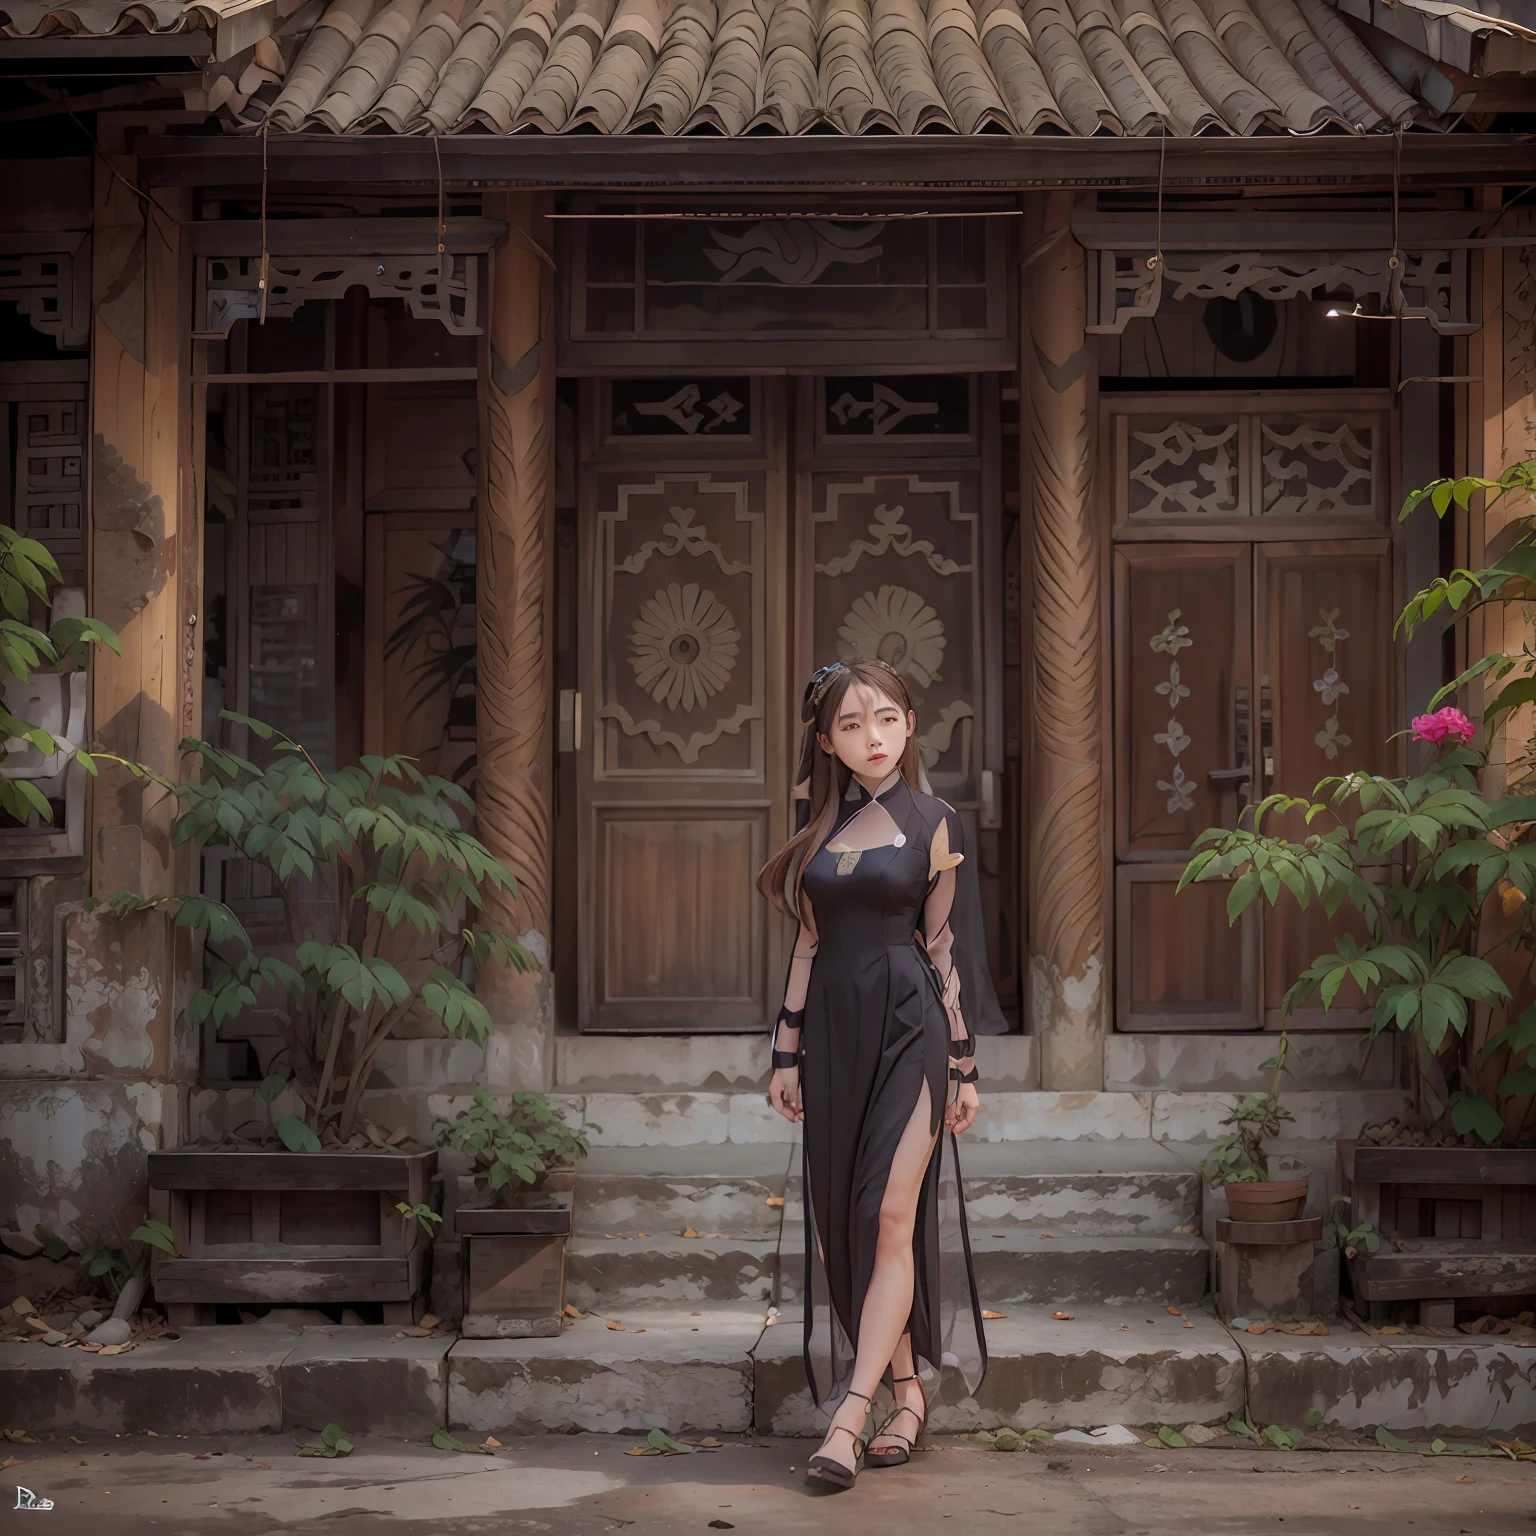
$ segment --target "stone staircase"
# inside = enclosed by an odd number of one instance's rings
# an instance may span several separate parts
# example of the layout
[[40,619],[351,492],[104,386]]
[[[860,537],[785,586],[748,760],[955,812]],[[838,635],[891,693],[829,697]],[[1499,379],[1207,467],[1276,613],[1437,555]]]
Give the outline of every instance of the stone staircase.
[[[460,1342],[450,1355],[450,1393],[467,1429],[630,1430],[656,1425],[818,1433],[800,1362],[804,1235],[798,1133],[765,1105],[756,1041],[598,1041],[562,1040],[558,1089],[570,1116],[601,1127],[578,1174],[574,1234],[567,1247],[567,1299],[587,1315],[556,1340]],[[989,1375],[981,1395],[935,1406],[935,1425],[959,1430],[1006,1422],[1062,1427],[1119,1418],[1183,1423],[1233,1412],[1243,1401],[1245,1353],[1199,1306],[1210,1285],[1211,1202],[1204,1200],[1197,1166],[1237,1088],[1254,1085],[1253,1065],[1227,1066],[1231,1083],[1070,1094],[1034,1091],[1030,1040],[983,1041],[984,1114],[960,1148],[978,1290],[988,1311]],[[1337,1061],[1313,1047],[1322,1067],[1287,1095],[1299,1138],[1280,1150],[1314,1181],[1314,1200],[1326,1202],[1333,1138],[1400,1109],[1403,1097],[1380,1067],[1363,1086],[1342,1086]],[[431,1097],[437,1115],[458,1107],[452,1092]],[[1247,1055],[1273,1043],[1241,1041]]]

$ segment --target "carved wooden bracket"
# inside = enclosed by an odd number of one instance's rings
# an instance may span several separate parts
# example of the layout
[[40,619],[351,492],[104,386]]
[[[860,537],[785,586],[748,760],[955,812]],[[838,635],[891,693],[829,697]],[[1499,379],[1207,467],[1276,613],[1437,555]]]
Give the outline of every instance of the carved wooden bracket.
[[1468,252],[1463,249],[1430,249],[1393,255],[1389,250],[1286,252],[1249,251],[1229,254],[1167,250],[1161,266],[1154,265],[1151,252],[1104,249],[1089,252],[1089,334],[1119,334],[1131,319],[1155,315],[1165,290],[1171,289],[1173,298],[1230,298],[1249,290],[1274,301],[1317,295],[1348,299],[1372,312],[1426,320],[1441,335],[1464,335],[1474,333],[1481,323],[1469,318]]
[[[341,298],[350,287],[363,286],[374,297],[403,298],[415,318],[439,321],[452,335],[482,335],[479,311],[480,266],[476,256],[450,252],[413,254],[269,256],[267,318],[289,318],[307,301]],[[235,321],[261,316],[260,256],[208,256],[203,263],[204,325],[198,334],[203,339],[227,336]]]

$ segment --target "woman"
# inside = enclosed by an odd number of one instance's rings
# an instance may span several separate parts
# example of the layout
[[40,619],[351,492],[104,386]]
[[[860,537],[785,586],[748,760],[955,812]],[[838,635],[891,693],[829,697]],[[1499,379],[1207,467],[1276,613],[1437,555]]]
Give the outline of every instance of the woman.
[[[805,1358],[812,1393],[832,1425],[805,1478],[825,1492],[851,1487],[860,1468],[903,1465],[927,1422],[924,1380],[953,1365],[973,1393],[985,1370],[985,1348],[966,1232],[954,1137],[972,1124],[978,1110],[973,1034],[961,1005],[960,977],[980,970],[950,925],[963,844],[960,817],[945,803],[921,791],[916,721],[906,683],[884,663],[856,659],[818,670],[806,691],[800,786],[807,820],[759,875],[759,890],[800,924],[773,1046],[770,1102],[787,1119],[804,1122],[804,1194],[806,1211]],[[876,1387],[888,1379],[896,1408],[871,1442],[866,1425]]]

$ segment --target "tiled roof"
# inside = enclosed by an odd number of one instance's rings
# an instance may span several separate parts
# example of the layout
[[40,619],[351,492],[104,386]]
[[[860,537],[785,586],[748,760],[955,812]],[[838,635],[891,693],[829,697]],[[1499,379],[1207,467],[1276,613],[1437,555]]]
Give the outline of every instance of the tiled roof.
[[[187,104],[224,113],[235,125],[314,133],[400,133],[805,134],[1212,135],[1373,131],[1438,121],[1422,82],[1427,49],[1454,40],[1457,71],[1469,71],[1468,40],[1499,40],[1506,64],[1536,61],[1536,33],[1431,0],[1175,0],[273,0],[263,7],[246,0],[83,1],[67,8],[44,0],[0,0],[0,32],[14,36],[62,32],[93,36],[202,27],[218,34],[217,59]],[[1404,68],[1393,50],[1418,62]]]
[[978,133],[1148,134],[1168,127],[1177,134],[1373,129],[1413,118],[1416,106],[1326,0],[893,0],[377,0],[331,0],[269,107],[272,128],[354,134],[381,127],[396,132],[516,131],[743,135]]

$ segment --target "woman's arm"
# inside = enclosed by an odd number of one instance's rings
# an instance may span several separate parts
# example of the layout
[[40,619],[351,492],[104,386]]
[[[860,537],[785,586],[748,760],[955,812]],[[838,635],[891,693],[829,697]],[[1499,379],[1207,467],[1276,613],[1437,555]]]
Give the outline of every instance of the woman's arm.
[[954,958],[954,936],[951,923],[957,879],[956,870],[963,860],[963,828],[958,815],[946,806],[943,819],[937,824],[930,841],[930,883],[923,910],[921,938],[941,981],[943,1001],[949,1023],[949,1068],[950,1090],[944,1119],[955,1133],[963,1132],[974,1121],[979,1105],[974,1062],[975,1042],[960,1006],[960,977]]
[[814,929],[808,918],[802,918],[787,975],[784,999],[772,1037],[772,1071],[769,1096],[774,1109],[791,1121],[803,1119],[800,1091],[800,1063],[805,1004],[817,945]]

